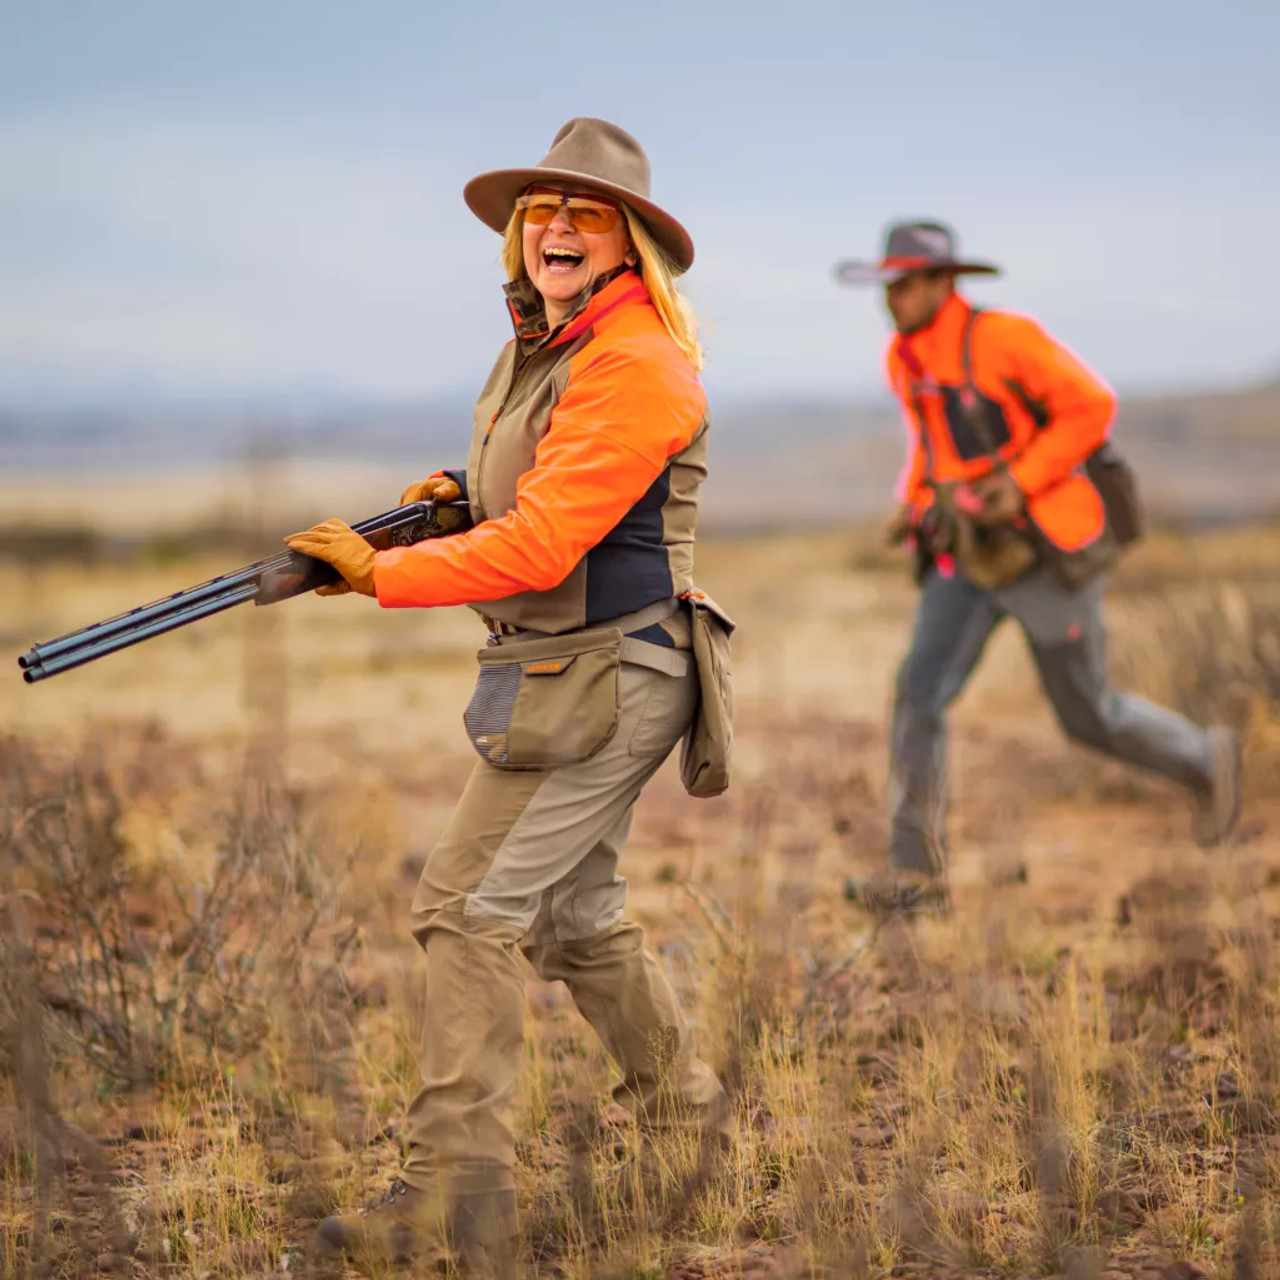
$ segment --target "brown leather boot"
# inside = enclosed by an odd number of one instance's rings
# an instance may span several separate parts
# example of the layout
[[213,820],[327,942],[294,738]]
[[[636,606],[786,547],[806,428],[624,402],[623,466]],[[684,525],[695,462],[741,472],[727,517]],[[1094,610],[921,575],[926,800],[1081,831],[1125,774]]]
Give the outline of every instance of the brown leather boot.
[[1203,848],[1215,847],[1227,839],[1237,823],[1241,809],[1242,742],[1239,732],[1225,727],[1215,727],[1208,730],[1213,752],[1212,776],[1207,786],[1193,790],[1193,833],[1196,843]]
[[317,1240],[323,1253],[345,1256],[366,1266],[407,1262],[426,1251],[444,1248],[445,1226],[439,1197],[435,1194],[417,1190],[396,1179],[385,1194],[358,1211],[325,1218],[317,1227]]
[[516,1280],[517,1228],[515,1191],[508,1190],[458,1194],[455,1200],[449,1226],[449,1239],[455,1251],[460,1272],[465,1276],[495,1280]]
[[317,1238],[323,1254],[345,1256],[364,1269],[406,1263],[428,1252],[443,1253],[446,1245],[453,1247],[460,1274],[486,1280],[514,1280],[517,1226],[514,1190],[457,1195],[451,1215],[442,1214],[440,1195],[411,1188],[397,1178],[383,1196],[357,1212],[327,1217],[318,1225]]
[[844,900],[857,904],[875,916],[884,917],[893,916],[914,917],[926,915],[943,916],[950,911],[950,895],[945,878],[921,873],[892,871],[864,878],[846,877],[843,888]]

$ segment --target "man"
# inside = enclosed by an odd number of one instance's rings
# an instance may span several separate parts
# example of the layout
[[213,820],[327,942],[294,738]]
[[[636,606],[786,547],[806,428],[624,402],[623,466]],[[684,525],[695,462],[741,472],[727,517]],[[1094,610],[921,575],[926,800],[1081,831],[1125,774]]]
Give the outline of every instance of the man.
[[979,660],[988,638],[1006,615],[1014,616],[1026,636],[1045,691],[1067,735],[1107,754],[1174,780],[1188,790],[1194,806],[1193,834],[1202,848],[1222,843],[1237,822],[1240,804],[1240,739],[1228,728],[1201,729],[1172,711],[1107,687],[1101,576],[1121,544],[1136,536],[1137,514],[1122,463],[1105,446],[1116,406],[1113,394],[1085,365],[1026,316],[974,308],[955,289],[958,276],[998,274],[996,266],[960,259],[952,230],[940,223],[914,222],[891,225],[880,262],[840,264],[836,278],[849,285],[881,283],[895,329],[886,364],[890,384],[903,405],[910,443],[895,511],[884,532],[890,545],[909,541],[916,551],[921,597],[911,646],[897,678],[891,741],[890,876],[845,883],[846,896],[871,907],[908,910],[946,906],[945,714]]

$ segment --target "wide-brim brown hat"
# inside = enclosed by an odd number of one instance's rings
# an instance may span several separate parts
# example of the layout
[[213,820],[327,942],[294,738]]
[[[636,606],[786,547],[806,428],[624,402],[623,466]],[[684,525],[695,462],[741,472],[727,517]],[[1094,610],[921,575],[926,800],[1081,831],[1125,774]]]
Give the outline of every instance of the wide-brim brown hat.
[[945,270],[953,274],[996,275],[1001,269],[990,263],[963,259],[959,256],[957,237],[951,228],[941,222],[903,222],[891,225],[887,231],[883,256],[879,261],[846,261],[836,264],[834,269],[837,280],[844,284],[857,285],[892,282],[914,272],[929,270]]
[[547,155],[536,166],[485,172],[472,179],[463,189],[467,206],[490,228],[502,234],[510,219],[518,196],[530,185],[566,183],[596,191],[625,202],[638,216],[680,273],[687,270],[695,259],[693,241],[679,221],[650,199],[650,168],[646,153],[635,138],[617,125],[597,118],[577,117],[565,124],[557,134]]

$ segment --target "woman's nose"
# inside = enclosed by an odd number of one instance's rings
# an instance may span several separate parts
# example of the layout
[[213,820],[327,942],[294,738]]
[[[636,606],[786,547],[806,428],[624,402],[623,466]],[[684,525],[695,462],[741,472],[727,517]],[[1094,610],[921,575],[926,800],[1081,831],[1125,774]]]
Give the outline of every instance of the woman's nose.
[[562,234],[572,233],[575,229],[566,208],[561,206],[548,226],[548,230],[555,230]]

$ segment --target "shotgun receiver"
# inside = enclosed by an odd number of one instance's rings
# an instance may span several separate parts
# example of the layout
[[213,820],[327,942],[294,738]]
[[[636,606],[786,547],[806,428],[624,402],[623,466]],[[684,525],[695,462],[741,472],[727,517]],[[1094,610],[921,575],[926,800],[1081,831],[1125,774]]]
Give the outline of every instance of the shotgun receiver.
[[[337,581],[338,572],[325,562],[290,550],[57,638],[36,644],[18,659],[26,683],[33,683],[244,603],[266,605],[289,599]],[[469,507],[465,502],[438,505],[432,501],[403,506],[352,526],[377,550],[410,545],[428,539],[460,532],[471,526]]]

